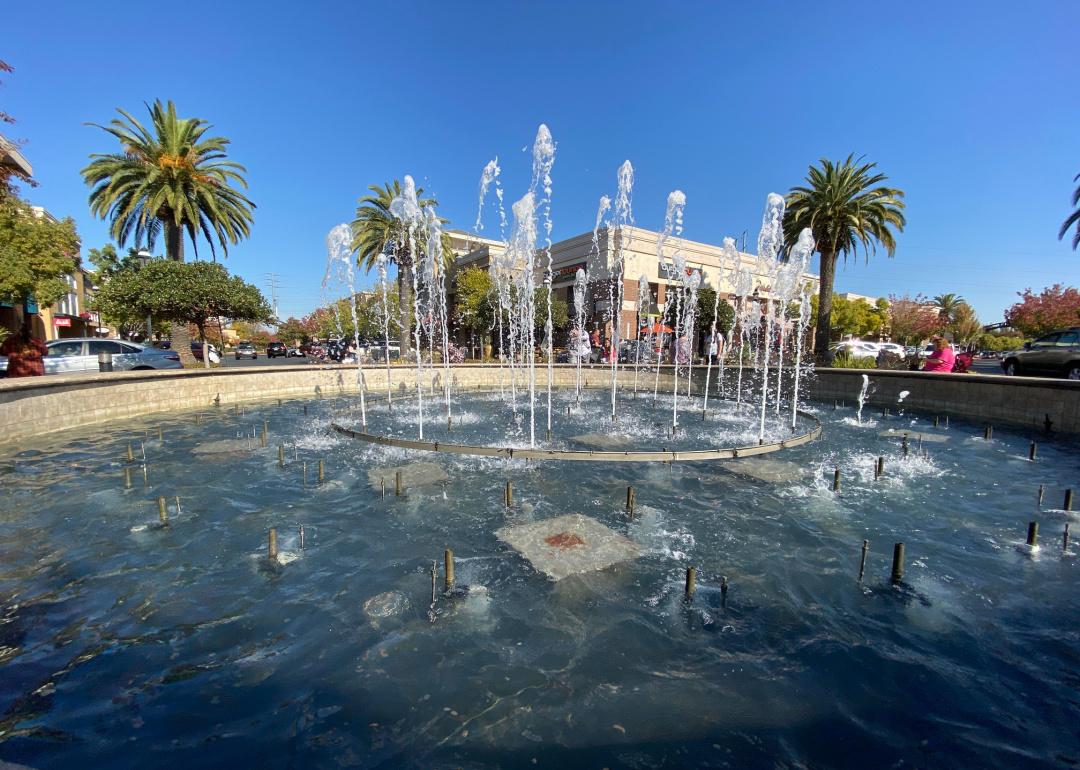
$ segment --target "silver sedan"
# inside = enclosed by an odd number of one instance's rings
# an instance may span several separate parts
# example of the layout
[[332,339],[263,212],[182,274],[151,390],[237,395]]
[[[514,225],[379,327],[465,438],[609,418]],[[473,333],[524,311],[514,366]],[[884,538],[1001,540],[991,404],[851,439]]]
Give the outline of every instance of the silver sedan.
[[[161,350],[125,340],[93,338],[64,338],[46,343],[48,352],[44,360],[45,374],[86,373],[98,371],[98,354],[104,352],[112,353],[113,371],[164,369],[182,369],[178,354],[170,350]],[[7,359],[0,356],[0,373],[7,373]]]

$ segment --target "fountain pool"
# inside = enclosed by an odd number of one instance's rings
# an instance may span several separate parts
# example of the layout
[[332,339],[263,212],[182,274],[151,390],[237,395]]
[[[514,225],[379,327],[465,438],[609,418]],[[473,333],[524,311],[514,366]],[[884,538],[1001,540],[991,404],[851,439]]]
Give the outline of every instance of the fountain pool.
[[[548,767],[1006,766],[1064,767],[1080,761],[1076,731],[1079,592],[1075,545],[1062,553],[1062,529],[1076,516],[1059,509],[1064,488],[1075,483],[1079,464],[1076,441],[1041,439],[1036,463],[1027,461],[1028,436],[1000,429],[987,442],[980,427],[954,418],[946,430],[911,412],[856,420],[854,409],[808,405],[825,427],[821,440],[764,457],[709,463],[559,463],[443,455],[356,442],[329,429],[332,422],[360,422],[358,400],[351,397],[247,404],[241,413],[221,409],[128,421],[47,437],[0,452],[0,759],[40,767]],[[502,530],[580,513],[624,539],[624,558],[607,568],[550,580],[497,534]],[[572,390],[555,392],[556,445],[619,443],[656,447],[671,425],[621,407],[617,433],[610,423],[609,390],[585,390],[580,413]],[[496,393],[456,399],[454,437],[479,436]],[[410,436],[410,400],[395,397],[393,418],[372,391],[367,423]],[[435,463],[444,475],[416,470],[400,498],[377,482],[380,470]],[[757,415],[728,427],[719,415],[705,423],[715,441],[757,437]],[[897,540],[907,545],[904,584],[889,584],[890,555]],[[443,549],[454,549],[457,592],[442,595]],[[1040,521],[1040,549],[1023,545],[1028,521]],[[269,563],[265,543],[271,526],[278,532],[278,559]],[[685,570],[698,568],[693,601],[684,599]],[[856,580],[862,540],[871,543],[865,578]],[[624,510],[628,484],[637,492],[634,518]],[[158,497],[167,500],[169,525],[159,526]],[[923,433],[903,456],[900,435]],[[431,562],[438,561],[436,600],[431,602]],[[843,473],[841,494],[831,491],[835,467]],[[885,476],[873,478],[877,457],[885,457]],[[1047,491],[1041,512],[1035,505],[1038,485]],[[513,505],[504,505],[507,480],[513,483]],[[526,443],[528,424],[510,427]],[[697,420],[690,403],[680,425]]]

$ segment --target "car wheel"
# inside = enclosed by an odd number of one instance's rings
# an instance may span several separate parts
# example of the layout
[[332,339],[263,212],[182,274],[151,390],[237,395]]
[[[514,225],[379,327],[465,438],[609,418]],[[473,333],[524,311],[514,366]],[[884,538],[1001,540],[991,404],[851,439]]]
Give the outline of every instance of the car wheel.
[[235,356],[235,360],[239,361],[241,357],[239,356],[241,355],[237,354]]
[[1067,369],[1065,375],[1067,379],[1074,380],[1080,380],[1080,364],[1071,364]]
[[1019,369],[1015,361],[1007,361],[1004,366],[1004,371],[1007,376],[1017,376],[1019,373]]

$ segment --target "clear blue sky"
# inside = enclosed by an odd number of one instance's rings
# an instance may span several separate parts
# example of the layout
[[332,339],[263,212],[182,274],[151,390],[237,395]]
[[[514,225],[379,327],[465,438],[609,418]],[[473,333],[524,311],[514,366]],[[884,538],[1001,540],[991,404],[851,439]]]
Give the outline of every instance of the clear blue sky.
[[0,92],[0,105],[20,121],[4,133],[23,140],[41,187],[28,192],[35,203],[76,219],[85,249],[107,242],[106,225],[91,218],[79,172],[90,153],[115,150],[110,138],[83,122],[108,122],[117,106],[144,115],[143,101],[173,98],[182,114],[204,117],[233,142],[232,156],[247,166],[256,213],[253,236],[229,253],[228,268],[265,287],[264,272],[280,274],[282,315],[308,313],[319,301],[326,231],[349,218],[367,185],[411,174],[437,195],[453,226],[470,228],[475,219],[478,177],[486,161],[498,154],[509,199],[519,198],[528,182],[530,158],[522,152],[541,121],[549,125],[558,144],[553,212],[556,240],[591,229],[599,195],[614,193],[616,167],[627,157],[636,167],[635,212],[639,225],[658,228],[670,189],[686,191],[686,237],[711,242],[749,230],[752,244],[768,191],[786,192],[818,157],[866,154],[907,194],[909,224],[894,259],[859,260],[839,272],[836,289],[868,294],[957,292],[970,299],[985,322],[997,320],[1021,288],[1080,282],[1080,255],[1056,239],[1080,165],[1080,2],[950,2],[897,3],[575,2],[222,2],[184,14],[160,14],[143,3],[10,3],[6,10],[3,58],[16,68]]

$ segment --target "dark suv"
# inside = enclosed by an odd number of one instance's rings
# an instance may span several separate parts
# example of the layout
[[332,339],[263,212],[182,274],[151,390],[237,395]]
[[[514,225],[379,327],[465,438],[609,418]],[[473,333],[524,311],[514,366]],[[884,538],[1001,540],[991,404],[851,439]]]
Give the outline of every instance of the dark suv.
[[279,356],[284,357],[288,357],[288,350],[284,343],[277,341],[272,341],[267,344],[266,351],[267,358],[273,358]]
[[1053,332],[1024,345],[1023,350],[1006,353],[1001,365],[1007,375],[1038,374],[1053,376],[1063,376],[1069,379],[1080,380],[1080,326]]

